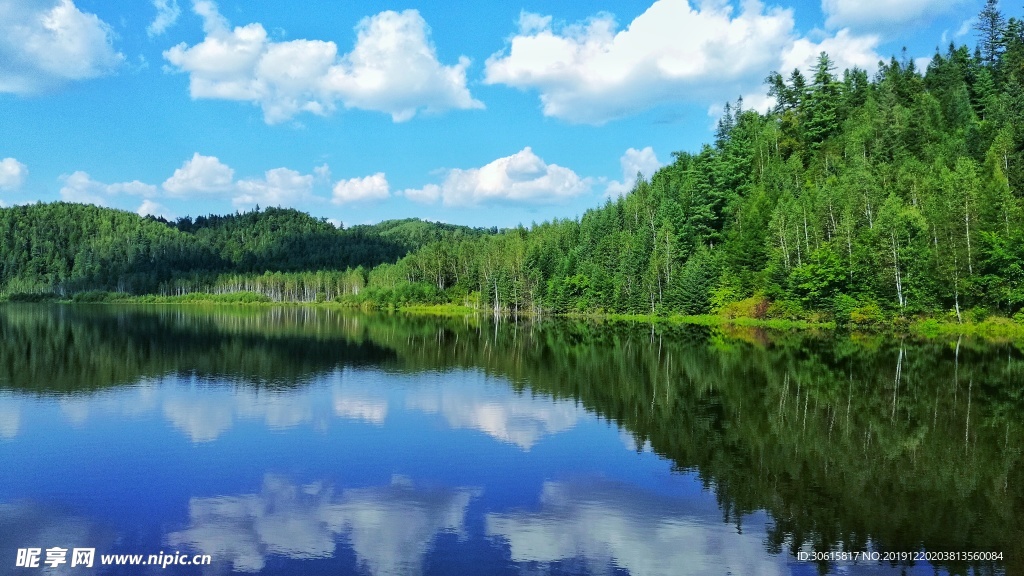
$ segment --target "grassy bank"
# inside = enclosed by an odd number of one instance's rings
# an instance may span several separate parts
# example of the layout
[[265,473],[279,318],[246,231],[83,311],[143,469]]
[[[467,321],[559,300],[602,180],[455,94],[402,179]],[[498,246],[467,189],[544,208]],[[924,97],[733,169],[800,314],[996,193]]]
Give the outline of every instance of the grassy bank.
[[[621,314],[593,312],[587,313],[552,314],[549,316],[599,321],[682,324],[709,326],[729,326],[791,331],[800,330],[836,330],[898,336],[912,336],[932,339],[968,336],[1000,341],[1024,341],[1024,323],[1017,319],[990,316],[979,320],[973,319],[960,323],[948,315],[944,317],[896,318],[868,323],[855,323],[837,327],[836,322],[819,319],[761,318],[720,314],[691,315]],[[0,302],[23,303],[147,304],[177,304],[256,305],[277,306],[282,305],[325,306],[389,311],[420,315],[444,316],[491,315],[491,310],[456,304],[415,304],[381,307],[369,302],[356,303],[351,301],[319,301],[311,302],[275,301],[265,295],[249,292],[238,292],[218,294],[194,293],[179,295],[134,295],[99,291],[79,293],[68,299],[54,294],[12,294],[0,296]]]

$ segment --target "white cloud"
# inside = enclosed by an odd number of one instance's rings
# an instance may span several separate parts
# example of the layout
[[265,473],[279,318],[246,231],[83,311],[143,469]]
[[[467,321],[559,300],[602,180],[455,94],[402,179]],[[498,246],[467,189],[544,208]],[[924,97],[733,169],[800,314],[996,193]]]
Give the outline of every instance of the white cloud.
[[361,178],[354,178],[337,182],[333,189],[333,197],[332,202],[339,204],[355,202],[387,199],[390,195],[390,189],[384,173],[379,173]]
[[916,68],[920,73],[924,74],[934,58],[925,56],[926,57],[922,57],[914,58],[914,63]]
[[465,56],[452,66],[441,65],[429,37],[429,28],[417,10],[388,11],[363,19],[356,28],[357,40],[352,52],[339,56],[335,42],[303,39],[280,42],[271,41],[261,23],[253,23],[231,29],[212,1],[195,1],[193,10],[203,18],[206,38],[192,47],[182,43],[164,52],[164,57],[178,70],[190,74],[190,93],[193,98],[223,99],[254,102],[262,108],[266,122],[271,124],[286,121],[303,112],[325,115],[334,111],[339,102],[345,107],[389,113],[395,122],[407,121],[420,112],[434,113],[452,109],[482,108],[483,104],[472,98],[466,86],[466,70],[470,62]]
[[626,194],[631,191],[636,181],[637,174],[640,173],[645,179],[649,179],[662,164],[657,158],[652,147],[648,146],[641,150],[630,148],[621,156],[620,161],[623,177],[622,181],[613,181],[608,184],[606,190],[606,196],[615,197]]
[[486,389],[463,387],[453,388],[427,388],[411,391],[406,398],[407,407],[428,413],[442,415],[452,429],[473,429],[478,430],[500,441],[517,446],[524,451],[528,451],[544,437],[572,429],[577,423],[581,413],[579,406],[569,401],[556,401],[551,398],[489,393]]
[[169,211],[166,207],[152,200],[145,199],[136,211],[139,216],[148,216],[161,217],[169,221],[173,220],[177,217]]
[[77,171],[69,175],[62,176],[63,184],[59,192],[60,196],[63,201],[87,204],[94,204],[100,206],[109,206],[108,199],[103,195],[104,189],[104,185],[91,179],[91,177],[85,171]]
[[63,183],[59,193],[63,201],[109,206],[111,198],[122,195],[149,197],[156,196],[157,190],[155,186],[141,182],[137,180],[133,181],[109,184],[93,180],[87,172],[77,171],[69,175],[60,176]]
[[962,22],[959,28],[955,34],[956,38],[962,37],[970,33],[974,26],[977,19],[973,17],[967,19]]
[[193,443],[203,443],[215,440],[234,426],[236,420],[261,420],[269,429],[278,430],[286,429],[321,419],[326,410],[319,407],[316,398],[309,394],[284,392],[280,393],[256,394],[251,392],[226,394],[195,393],[185,389],[170,389],[162,395],[162,408],[165,418],[176,428],[186,434]]
[[180,7],[177,0],[153,0],[153,5],[156,9],[157,13],[153,21],[146,29],[148,35],[151,37],[162,35],[166,30],[177,22],[181,12]]
[[881,40],[878,35],[855,35],[847,29],[839,30],[834,36],[825,38],[817,42],[804,38],[794,41],[783,54],[780,71],[785,78],[793,69],[798,68],[806,72],[812,69],[817,61],[821,52],[825,51],[836,66],[835,74],[841,74],[843,70],[855,67],[870,71],[876,68],[880,58],[876,50]]
[[83,12],[77,8],[72,0],[0,0],[0,92],[28,95],[56,87],[66,82],[97,77],[110,73],[124,61],[124,56],[113,48],[111,28],[94,14]]
[[238,193],[233,199],[233,204],[237,207],[247,207],[259,204],[266,206],[279,206],[292,205],[303,200],[310,198],[314,182],[314,175],[303,175],[298,172],[287,168],[282,167],[266,171],[264,179],[248,179],[239,181],[236,186]]
[[897,2],[890,0],[822,0],[821,5],[822,11],[826,17],[826,25],[833,28],[848,27],[860,30],[866,29],[875,30],[895,30],[908,24],[925,22],[936,15],[947,12],[964,0],[904,0]]
[[367,397],[352,397],[336,392],[333,401],[335,414],[344,418],[358,420],[377,425],[383,425],[388,411],[388,404],[386,400]]
[[21,420],[21,403],[18,398],[10,395],[0,395],[0,438],[7,439],[15,438],[18,434],[20,430]]
[[425,556],[439,533],[465,534],[465,517],[469,503],[481,491],[468,488],[417,489],[407,478],[395,477],[390,485],[345,490],[338,496],[326,482],[315,482],[298,486],[279,476],[267,475],[260,493],[192,499],[189,504],[190,528],[168,534],[167,541],[171,546],[185,546],[230,562],[234,571],[260,572],[270,554],[293,559],[331,558],[342,539],[351,547],[361,568],[373,576],[421,574]]
[[0,160],[0,190],[16,190],[22,186],[28,174],[28,169],[26,165],[13,158],[10,157]]
[[[658,0],[622,30],[612,15],[603,12],[582,23],[555,28],[550,17],[528,14],[521,15],[519,32],[511,40],[507,49],[486,59],[485,82],[538,91],[544,114],[571,122],[600,124],[663,104],[684,102],[709,103],[735,99],[739,95],[763,92],[763,80],[768,72],[782,68],[784,60],[780,55],[792,52],[800,39],[795,33],[792,9],[766,8],[756,0],[742,3],[742,10],[736,15],[729,2],[705,1],[694,8],[685,0]],[[830,46],[840,51],[877,45],[877,37],[859,38],[840,30],[841,41],[802,42],[807,46]],[[864,60],[860,54],[835,54],[831,56],[839,62]]]
[[236,407],[228,402],[215,402],[210,399],[196,397],[191,395],[182,394],[164,399],[162,407],[165,418],[176,428],[186,434],[193,443],[203,443],[215,440],[223,433],[231,428],[234,424]]
[[191,159],[186,161],[181,168],[175,170],[172,176],[163,183],[163,189],[174,195],[186,195],[192,193],[202,193],[225,192],[233,189],[234,170],[220,162],[218,158],[211,156],[204,156],[196,152]]
[[[39,503],[46,500],[30,498],[18,498],[13,501],[0,503],[0,534],[8,535],[0,540],[0,557],[9,558],[14,556],[22,542],[61,542],[60,546],[68,549],[94,547],[101,550],[113,547],[115,534],[104,522],[97,522],[83,516],[73,516],[65,506]],[[74,572],[66,566],[62,569],[42,568],[39,572],[62,571],[66,574]]]
[[544,114],[572,121],[597,124],[669,101],[732,97],[744,91],[741,87],[761,80],[789,41],[793,26],[792,10],[775,8],[764,11],[758,3],[748,3],[743,12],[734,18],[728,6],[705,5],[702,10],[693,10],[685,0],[658,0],[621,32],[610,14],[600,14],[583,23],[555,30],[548,19],[531,16],[521,18],[519,34],[512,38],[508,52],[495,54],[486,61],[485,83],[539,90]]
[[721,514],[712,496],[677,500],[608,481],[545,482],[541,498],[541,509],[535,512],[489,513],[486,517],[487,536],[508,541],[511,562],[525,564],[538,573],[545,573],[558,562],[581,560],[594,567],[618,566],[633,576],[675,576],[683,566],[686,574],[745,574],[776,575],[787,574],[786,559],[764,554],[763,542],[766,537],[763,525],[757,526],[756,519],[745,518],[741,532],[735,526],[721,521]]
[[433,202],[440,198],[445,205],[473,205],[488,201],[507,201],[537,203],[548,203],[561,201],[589,191],[591,183],[590,179],[582,178],[570,169],[554,164],[548,164],[535,154],[529,146],[512,155],[495,160],[480,168],[448,170],[442,185],[431,184],[419,189],[409,189],[404,191],[405,196],[418,202]]
[[284,167],[267,170],[262,178],[248,178],[235,181],[235,171],[216,157],[203,155],[197,152],[179,168],[161,186],[171,197],[184,198],[200,194],[219,194],[230,197],[235,208],[252,207],[256,205],[271,206],[290,206],[306,201],[322,201],[322,198],[313,194],[313,189],[319,178],[325,173],[326,165],[314,169],[315,174],[306,174]]

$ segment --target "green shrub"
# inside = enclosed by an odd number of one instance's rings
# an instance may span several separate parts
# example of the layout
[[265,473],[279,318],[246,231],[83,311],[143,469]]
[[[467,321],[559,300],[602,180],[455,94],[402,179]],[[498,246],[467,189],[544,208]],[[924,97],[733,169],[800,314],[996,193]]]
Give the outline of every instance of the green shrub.
[[59,299],[57,294],[50,292],[44,293],[14,293],[7,295],[7,301],[14,303],[37,303],[42,302],[55,301]]
[[745,318],[764,319],[771,303],[762,293],[758,292],[748,298],[735,302],[728,303],[722,307],[720,313],[723,317],[731,319],[738,318]]
[[765,313],[765,317],[770,319],[793,320],[801,320],[806,318],[807,314],[803,307],[798,302],[790,300],[778,300],[770,303]]
[[859,327],[876,327],[884,325],[886,321],[886,317],[880,306],[875,302],[870,302],[866,304],[858,307],[851,311],[849,317],[849,322],[853,325]]

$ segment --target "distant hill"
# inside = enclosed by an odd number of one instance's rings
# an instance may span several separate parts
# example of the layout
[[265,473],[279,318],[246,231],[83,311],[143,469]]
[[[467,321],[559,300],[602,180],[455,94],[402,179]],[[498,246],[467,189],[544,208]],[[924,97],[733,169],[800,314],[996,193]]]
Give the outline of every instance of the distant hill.
[[396,260],[423,245],[449,237],[482,236],[490,231],[410,219],[339,229],[329,222],[294,209],[270,208],[235,214],[182,218],[172,222],[115,209],[61,202],[0,208],[0,292],[54,292],[66,294],[88,290],[117,290],[139,293],[155,291],[160,284],[177,278],[232,273],[294,272],[369,267]]

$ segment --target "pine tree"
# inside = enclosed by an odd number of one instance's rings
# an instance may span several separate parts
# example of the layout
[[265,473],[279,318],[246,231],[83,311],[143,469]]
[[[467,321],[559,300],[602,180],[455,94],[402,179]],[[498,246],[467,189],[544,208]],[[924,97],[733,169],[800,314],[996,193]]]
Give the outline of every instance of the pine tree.
[[998,0],[987,0],[985,6],[979,15],[975,29],[980,33],[980,47],[983,57],[983,62],[990,67],[996,66],[1003,51],[1004,47],[1002,42],[1006,26],[1006,20],[998,8]]

